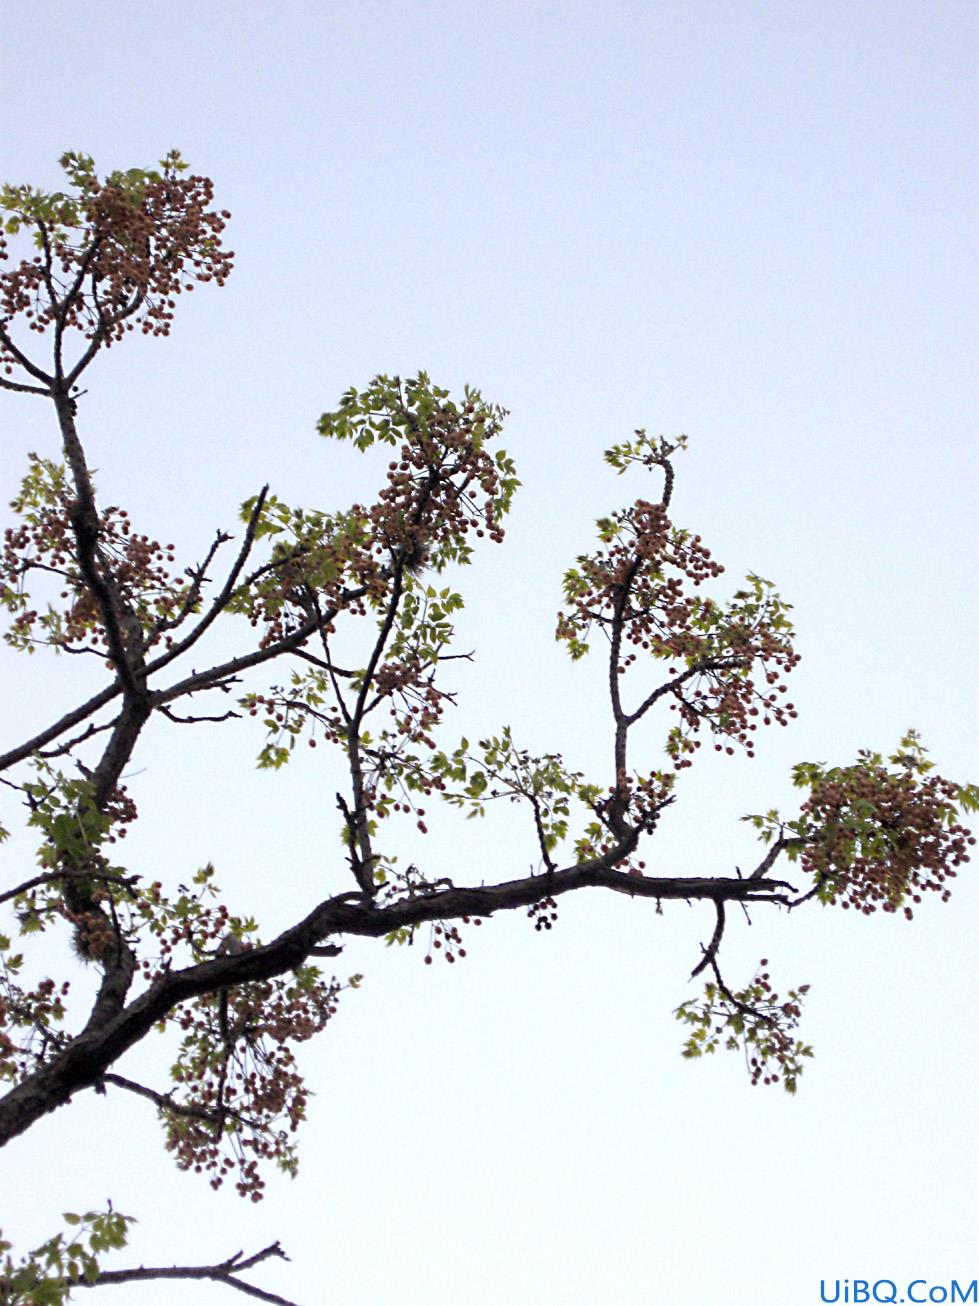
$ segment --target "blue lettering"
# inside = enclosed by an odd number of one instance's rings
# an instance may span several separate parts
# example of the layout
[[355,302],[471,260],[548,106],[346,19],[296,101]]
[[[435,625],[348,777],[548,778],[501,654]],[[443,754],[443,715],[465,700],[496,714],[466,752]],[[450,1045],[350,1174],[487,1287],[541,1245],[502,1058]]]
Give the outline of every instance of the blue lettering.
[[853,1295],[852,1299],[854,1303],[863,1302],[867,1302],[870,1298],[869,1285],[868,1281],[856,1279],[854,1282]]
[[[873,1290],[874,1301],[882,1303],[895,1303],[897,1300],[897,1290],[895,1282],[890,1280],[879,1280],[874,1282]],[[880,1295],[879,1290],[882,1285],[889,1286],[891,1291],[889,1296],[885,1296]]]
[[907,1290],[909,1301],[913,1303],[924,1303],[928,1300],[924,1297],[914,1296],[912,1290],[919,1284],[926,1286],[926,1280],[915,1280],[910,1283]]
[[835,1303],[840,1301],[840,1286],[838,1278],[835,1282],[835,1289],[834,1294],[831,1298],[825,1295],[825,1281],[820,1279],[820,1301],[826,1303]]
[[935,1302],[943,1302],[947,1299],[948,1293],[944,1286],[938,1285],[929,1290],[929,1300]]
[[979,1295],[977,1295],[977,1280],[973,1279],[967,1289],[963,1290],[955,1279],[951,1285],[951,1301],[971,1302],[975,1303],[979,1302]]

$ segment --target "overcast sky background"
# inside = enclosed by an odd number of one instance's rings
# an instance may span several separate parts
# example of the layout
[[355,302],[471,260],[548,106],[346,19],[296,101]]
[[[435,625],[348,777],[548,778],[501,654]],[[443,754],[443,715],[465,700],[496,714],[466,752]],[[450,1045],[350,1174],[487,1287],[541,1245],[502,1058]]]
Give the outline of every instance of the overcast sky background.
[[[594,517],[660,484],[603,469],[601,450],[640,427],[691,438],[678,462],[674,512],[727,566],[721,597],[750,569],[772,578],[795,607],[802,661],[791,683],[800,721],[760,740],[757,760],[702,758],[646,858],[662,874],[730,874],[761,856],[740,815],[793,801],[788,770],[799,759],[846,763],[864,746],[887,750],[916,725],[944,775],[976,779],[975,428],[975,10],[970,3],[434,3],[8,3],[2,20],[2,178],[57,188],[63,149],[91,152],[101,170],[151,165],[173,146],[216,183],[238,265],[228,287],[185,296],[169,341],[127,340],[90,370],[79,419],[101,494],[193,561],[266,480],[281,497],[330,510],[369,495],[385,464],[318,439],[314,421],[349,385],[422,368],[456,391],[468,381],[511,411],[505,442],[523,481],[503,549],[485,549],[467,575],[459,644],[480,654],[447,678],[461,693],[445,742],[500,728],[607,783],[610,746],[602,663],[572,667],[551,638],[562,570],[592,543]],[[463,965],[423,967],[424,950],[349,943],[339,973],[367,976],[302,1062],[314,1091],[298,1180],[275,1180],[258,1208],[173,1169],[148,1103],[87,1094],[6,1149],[3,1229],[23,1246],[50,1235],[60,1211],[113,1203],[141,1221],[119,1264],[212,1261],[280,1239],[294,1260],[253,1277],[307,1306],[500,1302],[790,1306],[819,1301],[819,1279],[972,1280],[977,1163],[976,885],[970,870],[947,907],[926,901],[914,922],[825,911],[731,917],[724,969],[740,985],[763,954],[781,984],[812,983],[804,1034],[817,1048],[796,1099],[751,1086],[738,1057],[686,1064],[671,1009],[697,990],[685,980],[714,924],[709,907],[653,906],[593,892],[561,900],[559,925],[543,937],[521,916],[472,930]],[[211,859],[232,910],[259,915],[266,938],[345,882],[333,798],[337,777],[318,749],[275,776],[253,769],[261,739],[246,721],[218,731],[156,730],[140,748],[130,783],[143,817],[127,842],[131,869],[175,883]],[[460,883],[517,876],[535,860],[531,830],[504,812],[480,826],[436,819],[424,844],[407,829],[400,854]],[[75,664],[3,654],[5,740],[19,742],[91,684]],[[56,454],[56,422],[41,402],[7,395],[2,402],[4,502],[14,493],[28,450]],[[227,1288],[189,1285],[179,1295],[190,1306],[228,1300]],[[31,843],[13,840],[5,880],[29,874]],[[173,1301],[167,1286],[126,1287],[134,1306]],[[167,1064],[159,1047],[124,1060],[123,1074]]]

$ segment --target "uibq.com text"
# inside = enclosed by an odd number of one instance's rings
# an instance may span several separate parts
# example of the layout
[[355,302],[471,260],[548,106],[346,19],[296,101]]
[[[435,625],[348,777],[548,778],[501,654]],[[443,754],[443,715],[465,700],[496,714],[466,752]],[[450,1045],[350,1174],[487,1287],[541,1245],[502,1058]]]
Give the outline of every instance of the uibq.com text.
[[954,1279],[946,1283],[931,1283],[924,1279],[912,1280],[901,1286],[894,1280],[883,1278],[874,1281],[856,1278],[848,1279],[820,1280],[820,1301],[824,1303],[979,1303],[979,1290],[975,1277],[968,1283]]

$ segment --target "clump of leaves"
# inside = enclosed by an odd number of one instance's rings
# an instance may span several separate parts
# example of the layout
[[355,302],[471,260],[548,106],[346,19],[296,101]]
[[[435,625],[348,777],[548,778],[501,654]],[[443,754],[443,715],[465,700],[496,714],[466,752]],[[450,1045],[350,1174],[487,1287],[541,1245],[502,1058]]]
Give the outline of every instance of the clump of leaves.
[[113,1211],[111,1203],[105,1211],[90,1211],[84,1214],[65,1212],[62,1217],[68,1230],[56,1234],[15,1262],[10,1253],[12,1244],[0,1237],[0,1306],[59,1306],[68,1301],[75,1286],[92,1286],[101,1274],[100,1259],[101,1253],[120,1249],[127,1244],[129,1226],[135,1218]]
[[689,1060],[714,1053],[720,1047],[743,1052],[752,1085],[781,1083],[788,1094],[795,1094],[805,1059],[813,1057],[813,1049],[793,1036],[802,1015],[802,1004],[810,985],[803,984],[789,991],[784,999],[773,989],[766,959],[762,959],[751,983],[739,991],[730,991],[719,976],[705,984],[702,997],[682,1003],[675,1011],[676,1018],[691,1028],[681,1053]]

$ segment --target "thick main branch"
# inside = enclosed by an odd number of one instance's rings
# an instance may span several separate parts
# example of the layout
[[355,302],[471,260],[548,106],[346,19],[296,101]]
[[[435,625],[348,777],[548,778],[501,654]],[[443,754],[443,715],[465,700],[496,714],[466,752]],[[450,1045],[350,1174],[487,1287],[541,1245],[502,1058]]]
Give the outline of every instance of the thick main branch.
[[0,1145],[23,1132],[43,1116],[69,1101],[75,1092],[98,1083],[108,1068],[182,1002],[236,985],[272,978],[300,965],[327,936],[384,937],[391,932],[431,922],[469,916],[482,918],[588,887],[603,888],[640,898],[787,903],[793,887],[782,880],[714,877],[643,878],[615,870],[611,864],[632,850],[619,848],[596,859],[549,873],[487,886],[448,887],[386,905],[374,905],[365,895],[345,894],[327,900],[268,945],[162,975],[144,993],[102,1023],[92,1022],[60,1053],[0,1100]]

